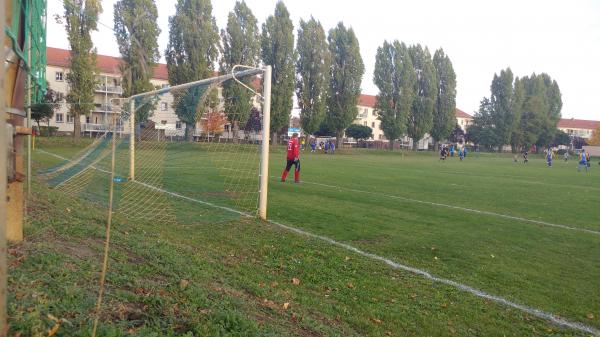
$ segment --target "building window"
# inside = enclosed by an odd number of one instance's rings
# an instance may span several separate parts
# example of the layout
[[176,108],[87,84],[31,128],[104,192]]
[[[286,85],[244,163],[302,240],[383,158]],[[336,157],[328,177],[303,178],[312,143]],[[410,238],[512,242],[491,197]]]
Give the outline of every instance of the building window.
[[63,113],[56,113],[55,117],[56,121],[56,123],[63,123],[64,119],[63,121],[64,116]]
[[55,80],[60,82],[64,81],[64,73],[62,72],[56,72],[55,75]]
[[372,128],[375,128],[375,122],[372,122],[371,126],[372,124]]
[[364,121],[363,124],[365,126],[367,126],[367,121]]
[[168,107],[167,103],[165,102],[161,102],[160,107],[161,107],[161,111],[167,111]]
[[380,133],[379,138],[379,140],[382,140],[382,135]]
[[67,115],[67,123],[74,123],[74,116],[70,115]]
[[89,124],[90,122],[90,117],[88,116],[85,117],[85,122]]
[[182,124],[181,121],[176,121],[176,129],[180,129],[182,128]]
[[161,120],[161,124],[164,125],[168,124],[167,123],[167,121],[165,120]]

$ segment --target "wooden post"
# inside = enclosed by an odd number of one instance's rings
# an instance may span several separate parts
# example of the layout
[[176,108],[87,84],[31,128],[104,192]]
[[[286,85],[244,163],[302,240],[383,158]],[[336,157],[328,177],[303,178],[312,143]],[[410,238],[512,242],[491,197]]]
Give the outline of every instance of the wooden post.
[[[7,334],[7,279],[7,255],[6,232],[7,214],[6,210],[7,206],[7,157],[8,153],[7,148],[7,137],[13,135],[8,135],[6,125],[5,98],[6,94],[5,89],[5,83],[6,81],[4,64],[0,68],[0,161],[0,337],[5,337]],[[0,0],[0,27],[5,27],[5,0]]]

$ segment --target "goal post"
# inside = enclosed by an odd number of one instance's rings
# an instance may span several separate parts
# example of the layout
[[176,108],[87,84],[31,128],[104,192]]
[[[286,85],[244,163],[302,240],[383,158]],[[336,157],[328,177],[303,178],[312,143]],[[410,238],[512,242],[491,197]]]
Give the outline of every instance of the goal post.
[[[258,195],[253,211],[262,219],[267,219],[268,181],[271,89],[271,65],[261,68],[247,68],[238,72],[234,69],[231,73],[174,86],[168,86],[126,98],[123,103],[123,119],[128,121],[128,170],[125,174],[129,181],[156,186],[147,180],[155,178],[148,173],[149,165],[157,165],[156,161],[152,163],[147,156],[157,156],[159,145],[156,141],[165,141],[169,151],[175,152],[173,139],[179,140],[183,147],[193,127],[193,138],[209,155],[204,159],[210,161],[223,180],[224,189],[223,193],[237,199],[248,198],[253,193]],[[181,121],[186,108],[190,106],[201,105],[210,100],[210,92],[213,88],[220,94],[220,112],[210,114],[194,110],[195,118],[193,122]],[[236,95],[246,98],[248,94],[260,114],[247,116],[247,111],[241,112],[223,111],[224,101],[238,99]],[[258,159],[254,181],[258,183],[254,190],[251,189],[247,173],[255,165],[242,166],[231,163],[235,161],[254,160],[254,150]],[[145,122],[136,115],[143,109],[152,110],[150,119],[155,124],[154,128],[146,126],[146,131],[140,130],[140,122]],[[212,124],[212,119],[226,119],[225,132]],[[262,93],[256,81],[250,81],[257,75],[262,75]],[[172,119],[177,114],[178,129],[173,130]],[[227,97],[223,97],[226,84],[230,89]],[[236,176],[236,172],[229,172],[225,170],[238,170],[243,177]],[[179,165],[176,160],[169,159],[171,166]],[[242,207],[243,213],[251,213],[247,207]],[[143,136],[150,131],[154,132],[152,137]],[[179,195],[178,190],[164,189]],[[168,117],[164,110],[173,110]],[[185,131],[182,130],[181,122],[185,122]],[[170,157],[164,150],[161,155]],[[154,144],[149,144],[149,139],[155,140]],[[230,156],[230,158],[216,158],[220,156]],[[244,136],[239,137],[240,130]],[[190,165],[201,165],[196,162]],[[201,201],[207,201],[202,198],[197,198]],[[221,206],[217,201],[215,206]],[[184,193],[185,197],[192,197]]]

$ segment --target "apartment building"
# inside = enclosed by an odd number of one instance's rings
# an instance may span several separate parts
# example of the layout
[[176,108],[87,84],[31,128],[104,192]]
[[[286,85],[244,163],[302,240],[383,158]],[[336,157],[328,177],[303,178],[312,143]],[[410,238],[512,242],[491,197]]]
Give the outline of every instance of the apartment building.
[[[96,82],[94,93],[93,110],[86,116],[81,116],[81,132],[92,135],[97,132],[103,132],[110,127],[120,111],[121,100],[123,93],[123,88],[121,84],[120,58],[97,54],[97,64],[98,72],[95,76]],[[66,78],[69,71],[69,65],[70,51],[62,49],[47,47],[47,62],[46,75],[50,88],[58,92],[60,96],[66,97],[69,87]],[[182,133],[185,126],[179,121],[171,106],[173,100],[172,95],[168,94],[160,97],[156,110],[151,119],[156,125],[162,125],[169,129],[178,130]],[[68,114],[69,108],[68,104],[64,103],[56,111],[49,125],[56,127],[60,133],[68,134],[74,132],[74,118]],[[168,74],[166,64],[158,64],[154,69],[151,83],[157,88],[168,86]],[[124,125],[118,125],[119,130],[127,132],[128,128]]]
[[[376,96],[371,95],[361,94],[359,98],[358,107],[358,113],[357,118],[354,120],[354,124],[369,126],[373,131],[373,136],[372,140],[381,141],[387,141],[383,132],[381,129],[381,121],[378,120],[377,113],[375,110]],[[473,117],[460,109],[456,109],[456,116],[457,124],[466,132],[467,127],[473,123]],[[427,149],[430,143],[433,143],[433,140],[427,133],[424,138],[420,140],[417,145],[417,149]],[[403,146],[412,147],[412,140],[406,136],[400,139]]]
[[590,120],[584,120],[571,118],[569,119],[561,119],[558,124],[557,128],[562,131],[573,137],[581,137],[585,139],[588,139],[592,137],[593,131],[597,129],[600,125],[600,121]]

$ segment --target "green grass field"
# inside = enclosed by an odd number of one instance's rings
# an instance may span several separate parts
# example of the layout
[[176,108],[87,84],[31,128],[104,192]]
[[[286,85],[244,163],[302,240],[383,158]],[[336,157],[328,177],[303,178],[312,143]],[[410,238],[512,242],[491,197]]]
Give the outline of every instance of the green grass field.
[[[354,150],[332,155],[302,153],[302,184],[278,182],[284,163],[283,148],[271,152],[269,207],[270,220],[342,243],[533,309],[544,311],[597,332],[600,328],[600,168],[595,162],[590,173],[577,173],[575,161],[556,161],[550,169],[541,158],[534,158],[527,164],[513,163],[512,156],[471,153],[463,163],[457,157],[441,163],[433,153],[389,152]],[[589,336],[594,333],[561,327],[527,313],[390,266],[319,239],[291,232],[278,226],[172,196],[157,197],[138,213],[163,205],[175,218],[134,220],[117,214],[101,328],[102,336],[494,336]],[[38,183],[26,243],[11,247],[10,298],[11,332],[42,336],[54,323],[46,317],[47,313],[70,320],[59,328],[58,336],[87,336],[90,332],[106,214],[102,208],[82,199],[75,201]],[[160,183],[162,189],[191,198],[248,211],[250,197],[239,203],[234,194],[214,193],[227,187],[234,175],[219,170],[212,154],[196,144],[167,147]],[[71,158],[80,148],[59,139],[40,143],[40,149]],[[94,173],[87,183],[100,202],[105,196],[106,173]],[[33,158],[40,169],[59,163],[59,159],[38,151]],[[245,176],[236,185],[248,186],[254,183]]]

